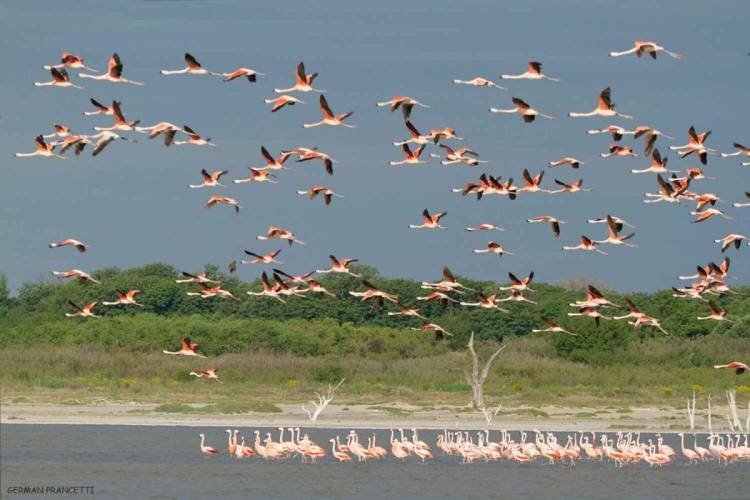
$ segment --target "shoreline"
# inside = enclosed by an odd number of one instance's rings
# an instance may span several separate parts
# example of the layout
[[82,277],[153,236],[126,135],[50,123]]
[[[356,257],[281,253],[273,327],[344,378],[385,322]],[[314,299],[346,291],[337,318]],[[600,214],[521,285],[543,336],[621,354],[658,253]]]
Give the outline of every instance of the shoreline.
[[[123,425],[146,426],[225,427],[298,427],[387,429],[391,428],[448,429],[505,429],[513,431],[539,428],[563,431],[589,431],[604,432],[633,431],[670,433],[681,432],[709,432],[703,414],[696,414],[696,430],[690,431],[686,411],[677,409],[639,408],[624,408],[619,410],[576,407],[504,407],[489,426],[480,411],[471,411],[466,407],[447,407],[425,411],[416,410],[406,404],[378,407],[362,405],[330,405],[321,415],[316,425],[312,424],[298,405],[279,405],[280,413],[262,413],[254,412],[235,414],[201,412],[201,405],[184,405],[190,412],[171,412],[154,411],[160,405],[141,403],[117,403],[72,405],[35,403],[31,404],[18,404],[3,402],[0,406],[0,424],[57,425]],[[713,418],[714,430],[718,432],[729,431],[723,417],[725,409],[717,408]]]

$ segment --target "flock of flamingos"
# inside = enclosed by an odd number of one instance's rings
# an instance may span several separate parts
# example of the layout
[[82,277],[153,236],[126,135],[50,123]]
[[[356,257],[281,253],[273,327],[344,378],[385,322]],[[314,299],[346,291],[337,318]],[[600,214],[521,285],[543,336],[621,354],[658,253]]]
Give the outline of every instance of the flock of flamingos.
[[[436,446],[443,455],[461,456],[463,463],[506,460],[524,463],[539,461],[574,465],[579,459],[600,460],[606,459],[619,467],[642,462],[652,466],[661,466],[678,461],[679,455],[659,434],[655,434],[656,442],[651,438],[642,443],[640,433],[617,433],[616,440],[604,434],[598,437],[595,432],[577,432],[568,434],[564,445],[560,444],[553,433],[534,430],[532,440],[527,432],[521,430],[518,442],[513,440],[510,432],[501,429],[499,442],[491,441],[489,430],[476,432],[476,442],[470,432],[445,430],[437,436]],[[278,441],[274,441],[269,431],[261,442],[261,431],[254,431],[254,444],[247,444],[243,435],[238,443],[238,430],[227,429],[227,455],[237,458],[259,457],[268,460],[278,460],[298,457],[303,461],[315,462],[329,455],[335,461],[344,462],[386,459],[389,455],[388,450],[377,444],[375,432],[367,439],[367,445],[361,444],[356,430],[351,430],[342,444],[339,434],[329,440],[330,446],[322,447],[310,439],[308,433],[301,436],[300,427],[288,428],[289,438],[284,440],[284,427],[279,427]],[[731,462],[750,459],[750,448],[747,435],[729,434],[725,436],[710,434],[707,439],[707,448],[699,445],[696,437],[692,449],[685,446],[684,434],[680,432],[680,453],[691,464],[715,460],[727,465]],[[425,462],[434,458],[433,451],[429,444],[419,439],[417,429],[411,428],[411,438],[402,429],[390,430],[390,456],[402,461],[411,458]],[[218,456],[222,452],[205,444],[205,435],[200,433],[200,451],[209,456]]]
[[[621,144],[626,135],[644,141],[643,152],[652,159],[650,165],[631,173],[654,175],[659,192],[645,194],[644,203],[673,203],[694,204],[695,224],[717,218],[732,219],[719,207],[726,202],[714,193],[695,190],[699,182],[709,179],[697,165],[680,171],[669,169],[667,157],[657,148],[657,142],[673,139],[654,127],[643,124],[630,129],[614,124],[587,130],[590,135],[609,135],[613,142],[600,156],[606,158],[639,156],[632,147]],[[213,147],[213,140],[187,125],[177,125],[164,121],[147,126],[126,118],[121,102],[101,103],[92,98],[93,110],[83,113],[88,116],[111,117],[115,122],[109,127],[94,126],[95,134],[90,135],[74,132],[65,124],[55,123],[53,132],[35,137],[36,150],[15,156],[65,159],[71,149],[77,156],[90,147],[95,157],[116,141],[138,142],[123,133],[142,133],[153,139],[161,136],[165,146]],[[436,150],[428,158],[439,158],[442,164],[473,167],[486,163],[473,148],[448,144],[463,140],[452,127],[431,129],[428,134],[419,131],[411,121],[412,112],[430,106],[406,95],[375,103],[392,111],[401,110],[409,138],[392,143],[403,151],[403,159],[389,162],[392,166],[425,164],[431,161],[423,154],[428,146]],[[508,296],[484,295],[460,283],[446,266],[441,281],[423,283],[426,294],[415,299],[421,302],[457,303],[465,307],[476,307],[511,313],[498,304],[513,302],[533,305],[537,302],[529,298],[534,272],[521,279],[509,272]],[[358,259],[330,257],[331,267],[295,276],[276,267],[261,274],[262,288],[246,294],[285,302],[293,297],[304,297],[314,294],[333,296],[314,275],[329,273],[344,273],[359,277],[348,267]],[[583,192],[583,178],[573,182],[554,179],[557,189],[542,188],[545,170],[534,176],[524,169],[522,186],[485,173],[452,191],[481,198],[492,195],[513,198],[535,194],[566,195]],[[717,305],[714,299],[732,291],[727,284],[731,260],[727,259],[698,266],[695,274],[678,278],[693,281],[690,285],[674,289],[674,296],[705,303],[707,312],[697,320],[732,321],[728,313]],[[291,94],[318,94],[322,118],[303,127],[354,127],[349,121],[353,112],[335,113],[323,91],[313,87],[318,76],[300,63],[294,72],[295,82],[290,88],[274,88],[277,97],[265,100],[274,113],[306,102]],[[649,328],[669,336],[658,320],[626,300],[627,314],[617,316],[606,311],[624,307],[609,300],[598,290],[590,286],[584,299],[572,303],[568,316],[590,318],[598,326],[601,320],[625,320],[635,328]],[[51,73],[51,81],[33,83],[36,87],[83,88],[72,82],[68,70],[79,69],[78,78],[125,84],[144,85],[123,76],[123,61],[113,53],[105,72],[99,73],[87,66],[83,58],[65,51],[59,63],[43,67]],[[291,157],[300,162],[320,161],[329,175],[333,175],[336,159],[314,146],[288,148],[275,156],[262,146],[263,167],[249,167],[249,177],[233,179],[233,183],[275,183]],[[349,290],[349,295],[362,302],[370,300],[377,309],[389,304],[387,314],[411,317],[421,322],[411,330],[433,333],[438,340],[452,333],[423,316],[419,308],[404,305],[399,297],[362,279],[362,290]],[[607,228],[606,238],[596,239],[581,234],[578,244],[561,246],[566,251],[582,251],[603,254],[606,247],[637,247],[632,241],[635,233],[624,234],[625,227],[634,227],[630,222],[611,214],[603,214],[587,222]],[[696,158],[704,167],[711,156],[750,158],[750,148],[734,142],[734,152],[720,153],[707,144],[712,131],[697,132],[694,127],[689,127],[687,144],[668,147],[681,158]],[[202,66],[191,54],[185,54],[185,68],[161,71],[161,75],[205,75],[229,82],[255,82],[264,74],[243,66],[231,72],[212,72]],[[180,282],[198,286],[186,294],[201,298],[240,299],[208,275],[185,272]],[[634,117],[621,113],[614,103],[610,86],[600,92],[593,111],[568,113],[570,117],[594,117],[630,120]],[[492,114],[517,114],[528,125],[537,118],[556,119],[536,109],[524,99],[512,97],[512,108],[489,108]],[[628,55],[656,57],[660,52],[678,60],[683,57],[651,41],[637,41],[632,49],[608,54],[614,58]],[[424,209],[421,222],[408,225],[415,230],[444,230],[446,212]],[[541,62],[531,61],[525,73],[499,76],[501,80],[560,81],[544,74]],[[291,230],[272,225],[256,239],[306,245]],[[280,266],[280,247],[266,253],[244,250],[250,258],[240,264]],[[211,172],[202,169],[202,183],[188,185],[192,189],[222,189],[227,170]],[[322,199],[327,206],[341,195],[330,188],[318,184],[296,191],[299,195]],[[118,291],[114,300],[100,302],[102,306],[141,306],[136,299],[139,289]],[[550,214],[532,215],[527,222],[549,224],[553,238],[558,238],[565,222]],[[77,318],[97,318],[98,301],[83,305],[70,302],[73,311],[64,315]],[[540,332],[576,335],[574,329],[542,315]],[[238,199],[220,194],[209,196],[206,208],[226,205],[239,214],[242,208]],[[715,240],[724,252],[733,247],[738,251],[747,236],[732,233]],[[549,169],[569,168],[576,172],[586,163],[571,156],[548,162]],[[55,276],[99,284],[97,279],[81,269],[52,272]],[[478,77],[468,80],[454,79],[456,85],[507,90],[489,79]],[[514,255],[500,243],[490,238],[485,247],[474,250],[476,254]],[[490,235],[502,232],[503,228],[489,221],[480,221],[464,230]],[[163,352],[176,355],[199,356],[198,345],[183,337],[180,350]],[[83,253],[89,245],[71,237],[50,244],[50,248],[71,247]],[[744,362],[732,361],[715,367],[734,369],[738,375],[749,368]],[[192,374],[202,378],[218,378],[216,369],[210,368]],[[642,453],[644,459],[660,455],[647,449]],[[229,263],[229,272],[237,271],[237,260]],[[735,202],[734,208],[749,207],[749,202]],[[511,449],[499,445],[498,453]],[[471,449],[483,447],[481,441]]]

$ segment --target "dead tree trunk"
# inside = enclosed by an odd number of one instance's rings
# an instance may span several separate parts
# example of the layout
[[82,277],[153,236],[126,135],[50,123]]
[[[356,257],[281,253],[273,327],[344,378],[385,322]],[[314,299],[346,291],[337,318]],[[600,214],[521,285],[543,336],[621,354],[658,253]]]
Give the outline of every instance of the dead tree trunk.
[[335,395],[336,390],[344,383],[345,379],[343,379],[335,386],[329,385],[326,395],[322,395],[318,393],[314,393],[318,397],[318,402],[310,401],[313,407],[313,410],[309,410],[302,404],[302,408],[305,412],[313,425],[315,425],[319,416],[333,399]]
[[500,353],[506,346],[502,346],[490,356],[481,371],[479,367],[479,360],[476,352],[474,348],[474,333],[472,333],[467,347],[472,358],[472,369],[471,373],[464,370],[465,379],[472,389],[472,397],[471,404],[473,409],[485,409],[483,393],[483,386],[488,376],[492,364]]

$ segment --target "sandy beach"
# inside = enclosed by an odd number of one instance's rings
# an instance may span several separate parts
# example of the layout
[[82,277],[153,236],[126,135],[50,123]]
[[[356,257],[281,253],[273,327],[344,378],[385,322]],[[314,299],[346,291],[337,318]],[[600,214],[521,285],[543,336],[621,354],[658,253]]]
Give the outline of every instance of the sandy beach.
[[[246,413],[240,414],[200,413],[201,405],[186,405],[192,408],[189,413],[180,412],[168,413],[157,410],[158,404],[136,403],[107,403],[74,405],[33,403],[25,404],[3,403],[0,413],[0,423],[39,424],[152,425],[243,427],[312,426],[299,405],[278,405],[281,413]],[[522,407],[504,407],[493,420],[491,427],[514,430],[540,428],[566,431],[581,430],[607,431],[632,430],[669,432],[689,429],[686,412],[675,409],[645,408],[628,408],[614,409],[547,407],[536,408]],[[482,428],[488,426],[484,416],[465,407],[441,407],[425,411],[404,404],[392,404],[379,406],[339,405],[331,404],[318,419],[317,426],[331,428],[367,428],[416,427],[422,429],[467,428]],[[714,425],[717,431],[725,426],[721,408],[714,416]],[[696,415],[696,431],[706,428],[703,415]]]

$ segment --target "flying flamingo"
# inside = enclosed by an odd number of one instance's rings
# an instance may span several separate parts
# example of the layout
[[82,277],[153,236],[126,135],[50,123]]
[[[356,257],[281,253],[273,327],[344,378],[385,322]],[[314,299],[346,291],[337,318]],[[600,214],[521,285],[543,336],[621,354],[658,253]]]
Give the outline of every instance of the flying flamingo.
[[[440,147],[445,150],[446,154],[445,158],[441,160],[441,164],[446,165],[459,163],[466,164],[470,166],[476,166],[482,163],[488,163],[488,161],[478,159],[479,154],[475,151],[467,147],[461,147],[454,150],[454,149],[444,144],[439,144]],[[441,158],[439,155],[431,154],[431,157],[437,158]]]
[[389,100],[377,103],[378,107],[390,106],[391,113],[395,111],[400,107],[401,107],[405,121],[409,119],[414,106],[419,106],[425,108],[430,108],[430,106],[424,104],[408,96],[396,96]]
[[[746,241],[750,240],[746,236],[739,234],[729,234],[721,239],[714,240],[715,243],[721,243],[722,247],[721,250],[723,254],[730,246],[734,245],[735,249],[739,249],[742,241],[744,240]],[[750,242],[747,244],[750,245]]]
[[605,240],[598,240],[595,242],[600,244],[605,243],[613,245],[624,245],[628,247],[637,247],[637,245],[628,243],[625,241],[635,236],[635,233],[632,233],[626,236],[619,236],[619,232],[620,230],[617,223],[615,221],[611,216],[607,216],[608,236]]
[[746,372],[746,371],[750,371],[750,367],[746,364],[738,361],[732,361],[732,362],[725,364],[714,365],[714,369],[719,369],[728,368],[734,370],[736,375],[740,375]]
[[510,313],[510,311],[506,309],[500,307],[496,304],[497,296],[494,294],[487,296],[483,294],[477,292],[477,296],[478,302],[467,302],[461,301],[459,305],[470,307],[476,307],[488,309],[496,309],[504,313]]
[[607,133],[611,135],[613,141],[618,142],[622,139],[624,135],[634,135],[637,131],[629,131],[624,128],[620,126],[614,125],[610,125],[604,128],[596,129],[590,129],[586,132],[590,135],[593,135]]
[[558,219],[552,216],[542,215],[527,219],[527,222],[532,223],[545,222],[550,224],[554,237],[559,237],[560,233],[560,224],[565,224],[566,222]]
[[[448,302],[459,303],[459,302],[448,295],[444,292],[440,291],[435,291],[426,296],[421,296],[416,297],[416,301],[423,301],[427,302],[434,301],[438,301],[442,306],[446,306]],[[445,290],[448,291],[453,291],[451,290]]]
[[603,158],[611,157],[616,156],[623,157],[632,156],[637,158],[638,154],[634,153],[631,147],[617,145],[615,144],[610,144],[608,153],[602,153],[599,155]]
[[309,283],[309,279],[315,272],[313,271],[299,275],[294,276],[287,273],[279,269],[273,268],[273,272],[285,277],[292,283],[302,284]]
[[538,80],[547,80],[555,82],[559,82],[559,79],[549,77],[542,73],[542,63],[535,61],[529,61],[527,71],[521,74],[515,75],[502,74],[500,79],[515,79]]
[[670,146],[670,150],[677,151],[680,157],[684,158],[692,154],[696,154],[703,165],[707,165],[707,158],[709,153],[715,154],[716,150],[709,148],[705,145],[705,142],[711,134],[711,130],[698,134],[692,125],[688,131],[689,141],[687,144],[679,146]]
[[407,165],[423,164],[430,163],[427,161],[420,160],[420,156],[424,150],[426,146],[425,144],[420,145],[416,150],[412,151],[408,144],[402,144],[401,148],[402,147],[405,158],[404,160],[396,161],[391,161],[388,163],[392,166],[395,166],[409,164]]
[[569,312],[567,316],[577,317],[575,316],[584,317],[588,317],[594,319],[597,329],[600,325],[600,320],[603,319],[607,320],[611,320],[612,318],[601,314],[597,309],[588,307],[580,308],[579,312],[575,313]]
[[275,286],[271,284],[265,271],[261,274],[261,280],[262,290],[259,292],[247,291],[246,293],[251,296],[265,296],[273,298],[283,303],[287,303],[279,295],[279,289]]
[[712,320],[721,321],[734,322],[727,318],[727,312],[720,309],[718,307],[713,301],[708,301],[708,304],[711,311],[710,315],[702,317],[697,317],[698,320]]
[[190,376],[194,376],[198,378],[202,378],[213,379],[219,381],[218,372],[218,368],[209,368],[205,370],[193,371],[189,373]]
[[420,308],[410,308],[404,305],[397,301],[394,305],[400,310],[396,311],[391,311],[387,312],[387,316],[398,316],[417,317],[426,320],[427,318],[420,314]]
[[48,82],[34,82],[34,86],[37,87],[51,86],[60,87],[70,87],[78,89],[83,89],[83,87],[74,84],[70,82],[70,78],[68,72],[63,68],[59,69],[51,68],[50,71],[52,78],[52,80]]
[[56,146],[54,143],[46,143],[44,139],[43,135],[39,134],[34,140],[36,147],[35,151],[28,153],[15,153],[15,157],[31,157],[35,156],[52,157],[63,159],[68,159],[61,155],[54,153],[54,150]]
[[634,53],[639,59],[644,53],[649,55],[656,60],[658,52],[663,52],[678,60],[682,59],[682,55],[678,53],[672,52],[654,42],[650,41],[636,40],[634,44],[633,48],[620,52],[610,52],[609,57],[618,57]]
[[266,163],[266,168],[273,170],[279,170],[284,169],[283,165],[292,154],[289,152],[282,152],[278,157],[274,158],[267,149],[263,146],[261,146],[261,155]]
[[317,147],[299,147],[286,151],[282,151],[282,154],[293,154],[298,156],[297,162],[303,162],[318,159],[322,161],[328,175],[333,175],[333,163],[339,163],[328,154],[319,151]]
[[[728,157],[739,156],[750,157],[750,148],[736,142],[732,144],[736,149],[736,151],[732,153],[721,153],[720,156],[723,157]],[[747,164],[743,163],[743,166],[747,166]]]
[[589,238],[584,235],[582,235],[580,240],[580,244],[576,246],[562,246],[563,250],[575,250],[594,251],[603,255],[607,255],[607,253],[597,248],[599,243]]
[[554,179],[554,182],[558,185],[562,187],[562,189],[551,191],[549,191],[550,194],[561,193],[561,192],[574,193],[582,191],[587,192],[592,190],[590,189],[582,187],[583,183],[583,179],[579,179],[579,180],[573,183],[569,184],[563,182],[557,179]]
[[71,246],[75,248],[79,252],[84,253],[90,247],[78,240],[69,238],[62,240],[58,241],[49,243],[49,248],[58,248],[67,246]]
[[681,188],[677,189],[669,183],[665,181],[661,174],[657,174],[657,180],[659,187],[659,193],[645,193],[645,196],[650,199],[644,200],[644,203],[657,203],[662,202],[675,203],[680,201],[689,186],[689,179]]
[[198,296],[204,299],[209,298],[218,297],[225,300],[229,299],[240,300],[229,291],[222,289],[220,284],[212,287],[204,283],[199,283],[201,290],[198,292],[187,292],[186,295],[191,296]]
[[504,228],[490,223],[480,223],[479,225],[472,227],[468,227],[463,229],[468,232],[485,231],[504,231]]
[[333,197],[343,198],[343,196],[333,191],[329,188],[324,186],[314,185],[306,190],[297,190],[297,195],[309,195],[310,199],[314,199],[317,195],[322,195],[326,206],[330,205]]
[[114,53],[108,61],[108,68],[106,73],[99,75],[94,75],[83,73],[77,74],[81,78],[85,78],[108,81],[118,83],[127,83],[142,86],[143,83],[126,79],[122,77],[123,65],[117,53]]
[[174,141],[174,145],[183,145],[190,144],[198,146],[216,146],[211,142],[211,138],[204,138],[186,125],[181,128],[188,136],[188,141]]
[[172,351],[162,350],[163,353],[172,355],[191,356],[201,357],[205,358],[206,356],[201,354],[197,352],[199,345],[191,342],[189,337],[183,337],[181,340],[181,345],[180,350],[176,351]]
[[333,255],[328,255],[331,262],[331,268],[322,270],[318,268],[315,272],[320,274],[331,273],[337,273],[348,274],[358,278],[362,276],[353,273],[349,268],[349,265],[353,263],[358,262],[358,259],[349,258],[343,259],[338,259]]
[[135,298],[136,294],[141,293],[139,289],[131,289],[130,291],[124,292],[116,290],[115,292],[117,297],[117,301],[109,302],[103,301],[102,305],[106,306],[127,305],[135,305],[140,307],[144,307],[143,304],[136,302]]
[[177,70],[162,70],[159,72],[163,75],[188,74],[200,75],[223,76],[223,74],[212,72],[202,67],[202,66],[190,53],[185,53],[184,57],[186,64],[185,68]]
[[247,167],[250,173],[250,177],[243,179],[236,179],[232,182],[236,184],[251,182],[262,182],[277,183],[276,177],[268,167],[264,168],[258,169],[251,167]]
[[474,290],[460,283],[450,269],[446,266],[443,266],[442,273],[443,279],[439,282],[434,283],[426,282],[421,282],[421,288],[426,289],[437,289],[443,291]]
[[658,137],[663,137],[667,139],[673,140],[674,137],[669,136],[652,127],[643,125],[638,125],[633,132],[634,138],[638,139],[643,136],[644,140],[644,151],[646,155],[651,154],[654,148],[654,146]]
[[201,170],[201,175],[203,178],[203,182],[197,185],[189,184],[189,188],[193,189],[207,187],[223,186],[219,181],[222,176],[228,174],[227,170],[216,171],[209,173],[205,168]]
[[[748,202],[740,203],[742,202],[735,202],[737,203],[733,203],[733,207],[737,208],[748,207],[750,206],[750,203]],[[750,192],[746,192],[744,193],[746,198],[750,199]]]
[[270,252],[264,255],[260,255],[246,250],[243,251],[248,255],[256,258],[252,260],[241,260],[241,264],[283,264],[283,262],[275,260],[275,257],[282,251],[279,248],[278,250]]
[[516,302],[524,302],[532,304],[537,304],[537,302],[526,298],[523,294],[521,290],[513,289],[510,296],[501,299],[497,299],[498,302],[507,302],[511,301]]
[[439,141],[452,139],[462,141],[464,138],[457,136],[455,129],[451,127],[445,127],[441,129],[431,129],[430,135],[434,143],[438,144]]
[[646,173],[660,173],[677,172],[672,170],[668,170],[667,167],[668,158],[662,158],[660,153],[658,149],[655,149],[652,153],[652,160],[651,164],[648,168],[642,169],[631,169],[631,173],[635,174]]
[[53,126],[54,132],[50,134],[42,134],[45,139],[49,138],[53,138],[57,137],[64,138],[71,135],[70,129],[71,128],[65,125],[61,124],[54,123]]
[[519,98],[513,96],[512,101],[516,106],[514,108],[506,109],[501,109],[492,107],[488,109],[492,113],[508,113],[512,114],[515,113],[520,114],[525,123],[529,123],[533,122],[537,116],[548,119],[557,119],[554,117],[543,113],[529,106],[526,102]]
[[271,112],[275,112],[281,109],[286,106],[292,106],[296,104],[306,104],[305,102],[299,99],[292,96],[287,95],[283,95],[277,98],[264,99],[265,104],[272,104]]
[[100,282],[92,277],[92,276],[79,269],[70,269],[72,270],[62,272],[58,271],[52,271],[53,275],[59,278],[75,278],[79,283],[83,283],[87,281],[99,284]]
[[121,131],[135,131],[140,121],[138,120],[129,123],[125,118],[120,107],[120,103],[116,101],[113,101],[112,106],[114,121],[113,127],[94,127],[94,130],[99,131],[112,131],[116,130]]
[[294,233],[276,226],[269,226],[266,235],[260,235],[255,238],[262,240],[266,240],[283,239],[287,240],[289,247],[295,242],[301,245],[306,245],[306,242],[296,239]]
[[540,316],[540,318],[546,325],[547,323],[547,328],[543,329],[532,329],[532,333],[547,332],[560,333],[564,333],[573,336],[578,336],[578,334],[570,332],[559,325],[559,324],[545,316]]
[[96,306],[97,302],[90,303],[83,307],[81,307],[69,300],[68,302],[71,306],[75,308],[75,313],[65,313],[66,317],[98,318],[102,317],[93,313],[93,308]]
[[[315,293],[319,293],[327,295],[334,298],[336,297],[336,295],[327,290],[320,282],[314,279],[310,278],[307,282],[308,289],[306,290]],[[274,270],[277,271],[279,270]]]
[[172,144],[177,133],[178,132],[184,132],[183,128],[168,122],[160,122],[152,126],[144,127],[135,127],[135,131],[143,133],[147,133],[150,139],[154,139],[160,135],[164,135],[164,144],[167,148]]
[[393,144],[395,146],[402,146],[411,143],[415,144],[422,145],[428,144],[432,142],[436,142],[436,138],[433,133],[427,134],[421,134],[412,123],[407,119],[404,124],[408,131],[411,137],[409,139],[402,141],[394,141]]
[[354,112],[348,112],[336,115],[333,114],[324,95],[321,95],[319,99],[319,104],[323,119],[315,123],[303,124],[303,128],[311,128],[324,125],[331,126],[338,126],[340,125],[349,128],[355,128],[354,125],[343,123],[345,119],[351,116]]
[[[96,100],[90,97],[90,102],[96,109],[96,111],[88,111],[84,112],[84,115],[89,116],[101,115],[105,115],[110,116],[114,114],[114,110],[112,106],[106,106],[102,104]],[[116,101],[118,105],[122,103],[117,101]]]
[[86,66],[84,60],[81,56],[76,55],[66,51],[63,51],[61,59],[59,64],[53,65],[44,65],[43,67],[45,70],[69,68],[74,69],[87,69],[90,71],[97,71],[94,69]]
[[186,279],[179,279],[174,281],[177,283],[219,283],[218,281],[214,280],[208,278],[205,272],[202,272],[198,274],[193,274],[183,271],[182,274]]
[[508,275],[511,285],[507,287],[500,287],[500,290],[509,290],[526,291],[535,292],[529,286],[533,280],[534,276],[534,271],[531,271],[527,277],[520,279],[511,272],[508,273]]
[[607,87],[600,92],[598,99],[598,106],[592,111],[584,113],[580,112],[572,112],[568,113],[568,116],[573,117],[590,117],[594,116],[607,117],[618,117],[628,119],[633,119],[632,116],[619,113],[620,112],[615,111],[615,104],[611,102],[611,88]]
[[448,229],[441,225],[440,221],[443,217],[447,215],[447,212],[441,212],[431,215],[427,209],[424,209],[422,213],[423,223],[419,225],[411,224],[408,227],[412,229]]
[[418,328],[410,328],[411,330],[419,332],[425,332],[432,331],[435,335],[435,339],[439,341],[443,339],[445,335],[449,336],[453,336],[453,334],[447,331],[439,325],[431,322],[427,322]]
[[547,166],[554,167],[569,165],[574,169],[578,169],[582,165],[586,163],[573,157],[564,157],[560,159],[555,161],[550,161]]
[[245,77],[247,81],[253,83],[257,81],[257,76],[265,76],[265,73],[261,73],[249,68],[241,67],[229,73],[222,73],[223,81],[227,82],[232,81],[238,78]]
[[210,208],[218,204],[225,204],[234,208],[236,214],[239,214],[241,207],[236,199],[230,197],[217,195],[210,197],[206,204],[204,208]]
[[498,85],[494,82],[484,78],[480,77],[476,77],[470,80],[453,79],[453,83],[458,84],[470,85],[478,87],[489,87],[496,88],[502,90],[509,90],[506,88]]
[[489,241],[486,248],[482,249],[476,249],[473,251],[475,254],[486,253],[491,253],[499,255],[501,258],[505,254],[510,255],[514,255],[514,254],[506,250],[502,245],[498,243],[493,241]]
[[705,208],[707,209],[696,211],[691,211],[690,214],[698,217],[691,222],[698,223],[707,220],[713,216],[717,216],[723,218],[727,220],[734,220],[725,214],[721,210],[714,208]]
[[285,89],[274,89],[274,92],[279,93],[283,93],[295,91],[304,92],[317,92],[322,93],[326,91],[312,88],[312,84],[319,73],[306,74],[304,63],[300,62],[296,69],[295,78],[295,86]]
[[349,291],[349,295],[359,298],[361,303],[368,300],[372,300],[376,309],[381,309],[383,305],[384,300],[387,300],[392,303],[398,303],[399,297],[396,295],[385,292],[381,290],[366,280],[362,278],[361,283],[367,290],[363,292]]

